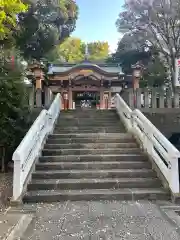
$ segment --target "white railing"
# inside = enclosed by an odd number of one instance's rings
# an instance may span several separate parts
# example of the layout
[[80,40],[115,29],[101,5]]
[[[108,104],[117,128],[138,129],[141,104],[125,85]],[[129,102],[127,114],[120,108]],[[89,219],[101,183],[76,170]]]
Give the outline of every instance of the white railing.
[[13,196],[12,200],[16,201],[19,199],[23,192],[26,181],[37,158],[40,156],[43,146],[48,135],[53,132],[54,126],[60,112],[61,98],[60,94],[57,95],[50,107],[48,111],[43,109],[40,114],[31,127],[15,151],[13,155],[14,166],[13,185]]
[[[130,117],[122,119],[127,122],[128,129],[132,132],[134,136],[138,137],[142,144],[143,149],[150,155],[166,179],[173,194],[180,194],[179,183],[179,171],[178,160],[180,157],[180,153],[169,141],[139,110],[136,109],[130,113]],[[116,108],[121,118],[126,112],[129,112],[129,108],[122,98],[117,93],[116,98]]]
[[116,109],[120,117],[128,131],[130,130],[132,126],[131,119],[132,110],[129,108],[125,101],[121,98],[119,94],[116,94],[114,101]]

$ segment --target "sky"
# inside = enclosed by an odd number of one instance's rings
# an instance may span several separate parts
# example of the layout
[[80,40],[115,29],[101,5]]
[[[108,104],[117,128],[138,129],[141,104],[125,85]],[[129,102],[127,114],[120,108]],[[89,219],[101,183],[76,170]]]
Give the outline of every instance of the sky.
[[121,10],[121,6],[123,5],[124,1],[125,0],[76,0],[77,4],[79,7],[79,17],[77,21],[76,28],[77,29],[73,32],[72,36],[80,38],[85,42],[102,41],[107,41],[109,44],[111,53],[112,52],[114,52],[117,46],[118,40],[123,36],[119,33],[118,33],[116,28],[115,23]]

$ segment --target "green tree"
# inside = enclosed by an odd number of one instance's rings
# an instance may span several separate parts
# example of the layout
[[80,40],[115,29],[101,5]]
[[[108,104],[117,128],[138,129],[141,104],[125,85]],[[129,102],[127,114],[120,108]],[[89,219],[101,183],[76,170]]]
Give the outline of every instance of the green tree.
[[109,47],[108,42],[104,42],[96,41],[98,42],[93,42],[88,44],[89,58],[90,60],[95,61],[104,60],[108,57],[109,53]]
[[152,59],[148,64],[143,75],[143,78],[140,84],[142,87],[146,86],[155,87],[159,87],[164,85],[167,81],[167,75],[166,68],[165,68],[163,63],[160,61],[158,57],[156,57]]
[[0,40],[2,40],[8,37],[12,30],[14,30],[17,25],[17,14],[24,12],[27,10],[27,5],[26,5],[20,0],[0,0]]
[[28,99],[26,86],[24,82],[22,67],[16,60],[14,66],[12,66],[12,62],[8,61],[8,56],[6,56],[6,62],[1,62],[0,67],[0,103],[1,107],[0,116],[0,145],[4,147],[5,151],[5,156],[7,161],[11,160],[11,156],[14,150],[20,142],[22,138],[27,130],[29,126],[29,110],[27,104]]
[[180,0],[160,0],[144,1],[134,0],[127,3],[124,7],[124,11],[121,12],[118,19],[116,23],[119,31],[122,32],[129,32],[133,35],[136,34],[150,44],[158,51],[161,58],[164,62],[170,73],[169,76],[169,81],[172,86],[174,84],[175,60],[176,57],[179,57],[180,53],[180,46],[179,42],[180,36]]
[[59,46],[57,49],[58,55],[66,62],[73,63],[77,62],[81,62],[84,58],[84,49],[85,44],[78,38],[71,37],[67,39],[61,44]]
[[[83,61],[85,58],[85,51],[86,45],[81,39],[73,37],[68,37],[63,43],[56,47],[56,49],[47,54],[47,59],[51,61],[67,62],[72,63],[77,63]],[[91,61],[104,61],[107,57],[109,53],[109,46],[107,42],[94,42],[92,43],[88,43],[88,50],[89,54],[88,59]]]
[[134,37],[134,36],[127,34],[126,33],[120,41],[119,41],[117,49],[115,54],[111,54],[113,55],[107,59],[108,62],[112,62],[121,64],[123,72],[127,74],[131,74],[132,72],[131,64],[132,65],[136,63],[136,62],[140,61],[146,66],[151,59],[152,54],[152,50],[151,48],[145,49],[143,42],[138,42]]
[[24,56],[25,59],[31,59],[33,58],[39,60],[45,56],[49,52],[57,45],[63,41],[74,30],[76,21],[78,14],[78,10],[77,6],[73,0],[67,0],[59,1],[58,4],[55,4],[56,1],[50,0],[40,0],[34,5],[30,6],[27,12],[19,14],[19,25],[20,31],[15,34],[16,42]]

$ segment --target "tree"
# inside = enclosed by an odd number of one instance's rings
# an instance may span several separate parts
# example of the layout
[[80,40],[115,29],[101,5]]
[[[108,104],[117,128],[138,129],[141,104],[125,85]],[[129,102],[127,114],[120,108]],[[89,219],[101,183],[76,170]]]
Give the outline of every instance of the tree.
[[104,60],[108,57],[109,53],[109,47],[108,42],[104,42],[96,41],[98,42],[93,42],[88,44],[89,58],[89,59],[93,61],[100,60]]
[[138,0],[134,0],[127,3],[124,7],[125,10],[119,14],[119,17],[116,23],[119,31],[129,31],[134,35],[135,33],[139,36],[144,39],[145,42],[151,44],[160,54],[161,59],[165,62],[166,66],[169,70],[170,74],[170,82],[172,86],[174,82],[175,62],[175,58],[180,56],[180,51],[180,0],[158,0],[154,1]]
[[150,47],[147,51],[143,44],[143,40],[142,42],[136,40],[131,34],[125,34],[121,40],[119,41],[117,49],[115,54],[114,54],[109,58],[107,60],[108,62],[112,62],[121,64],[123,72],[126,74],[131,74],[132,72],[131,64],[132,65],[136,63],[136,62],[141,61],[142,64],[146,66],[148,63],[148,61],[150,61],[152,54],[151,48]]
[[0,40],[3,40],[8,37],[11,32],[11,30],[14,30],[17,24],[17,14],[19,14],[21,12],[25,12],[27,9],[27,5],[26,5],[20,0],[0,0]]
[[[68,37],[63,43],[56,47],[57,48],[46,55],[48,56],[46,56],[49,61],[62,62],[77,63],[83,61],[85,58],[85,51],[86,45],[81,39],[73,37]],[[107,57],[109,53],[109,48],[108,43],[104,42],[95,42],[91,43],[87,43],[89,55],[88,58],[90,61],[104,61]]]
[[147,86],[154,87],[158,87],[162,86],[166,83],[167,79],[167,76],[166,69],[163,64],[157,56],[150,61],[146,67],[145,71],[144,72],[142,81],[140,81],[140,86],[142,87]]
[[[0,116],[0,145],[4,147],[6,160],[9,161],[14,150],[17,147],[29,126],[29,112],[27,104],[28,98],[25,84],[23,80],[23,71],[22,65],[15,61],[15,65],[12,66],[11,62],[6,61],[0,63],[0,103],[1,107]],[[6,60],[9,59],[7,55]]]
[[42,58],[58,44],[64,40],[74,30],[78,12],[77,6],[73,0],[67,0],[59,1],[57,6],[56,1],[50,0],[40,0],[34,5],[30,6],[27,12],[19,14],[19,25],[20,31],[15,36],[17,44],[24,55],[25,59],[33,58],[39,60]]
[[[56,49],[54,52],[54,61],[62,61],[71,63],[80,62],[84,59],[84,54],[85,44],[79,38],[69,37],[63,43],[56,47]],[[50,60],[50,55],[49,58]]]

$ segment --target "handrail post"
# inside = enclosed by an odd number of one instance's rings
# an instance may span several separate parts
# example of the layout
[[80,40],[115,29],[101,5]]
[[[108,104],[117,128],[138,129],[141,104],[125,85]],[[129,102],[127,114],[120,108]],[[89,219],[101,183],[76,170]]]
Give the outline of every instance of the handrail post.
[[170,186],[171,190],[174,194],[178,194],[180,189],[179,188],[179,165],[178,158],[171,158],[170,160],[171,164],[170,175]]
[[21,176],[21,163],[20,159],[14,159],[14,167],[13,182],[13,197],[14,199],[12,200],[16,200],[20,197],[22,189]]

